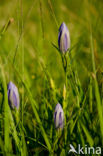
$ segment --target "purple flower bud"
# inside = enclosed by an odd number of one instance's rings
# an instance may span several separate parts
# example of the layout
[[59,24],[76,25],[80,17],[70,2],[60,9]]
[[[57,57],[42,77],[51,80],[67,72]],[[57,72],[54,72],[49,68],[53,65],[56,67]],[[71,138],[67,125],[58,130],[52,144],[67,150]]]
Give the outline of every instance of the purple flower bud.
[[14,108],[19,109],[20,101],[19,97],[18,88],[15,86],[16,85],[11,82],[9,82],[8,87],[8,102],[11,108],[14,109]]
[[59,30],[58,40],[59,50],[63,53],[65,53],[70,47],[70,36],[69,31],[65,23],[63,22],[60,27]]
[[59,128],[62,130],[64,126],[64,113],[61,105],[58,103],[55,108],[54,117],[54,122],[56,129],[60,129]]

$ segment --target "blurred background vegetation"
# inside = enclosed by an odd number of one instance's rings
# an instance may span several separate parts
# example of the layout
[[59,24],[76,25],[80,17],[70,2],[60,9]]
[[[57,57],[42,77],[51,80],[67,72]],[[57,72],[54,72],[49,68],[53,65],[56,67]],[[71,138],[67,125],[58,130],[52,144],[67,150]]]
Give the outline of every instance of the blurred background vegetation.
[[[41,134],[37,121],[33,112],[27,92],[22,85],[24,80],[27,85],[33,98],[36,101],[38,113],[44,128],[50,140],[50,143],[53,144],[55,133],[55,129],[53,121],[53,114],[56,103],[58,101],[62,103],[63,99],[62,94],[65,81],[65,74],[62,65],[62,61],[60,55],[57,50],[52,44],[53,42],[58,48],[58,29],[62,22],[65,22],[69,29],[71,41],[71,61],[70,63],[74,71],[76,71],[81,85],[80,85],[82,92],[78,96],[83,96],[83,100],[79,101],[81,106],[85,96],[87,96],[83,106],[86,111],[86,118],[84,123],[86,128],[88,129],[88,132],[84,130],[88,136],[86,142],[88,142],[88,137],[90,137],[90,144],[94,139],[94,145],[99,146],[102,144],[101,135],[98,130],[99,130],[98,115],[97,111],[94,85],[92,85],[92,91],[90,89],[90,85],[95,78],[95,75],[93,71],[92,62],[91,43],[90,38],[92,29],[95,61],[96,67],[96,71],[100,94],[101,102],[103,98],[103,10],[102,12],[103,4],[103,0],[28,0],[0,0],[0,56],[4,70],[6,82],[13,81],[17,86],[19,90],[21,102],[21,106],[19,112],[19,116],[14,118],[19,118],[15,124],[16,127],[20,127],[20,120],[23,119],[23,126],[21,130],[17,128],[17,132],[22,131],[25,135],[26,144],[27,152],[30,155],[42,154],[48,153],[45,147],[44,148],[37,142],[40,142],[45,145],[45,142]],[[62,140],[57,144],[60,144],[59,148],[55,147],[55,151],[59,156],[61,150],[58,153],[58,149],[65,149],[66,154],[69,149],[69,143],[73,142],[75,147],[81,141],[83,145],[83,136],[80,137],[74,124],[72,135],[70,132],[71,127],[68,127],[68,142],[64,145]],[[73,88],[69,84],[68,91],[68,100],[67,104],[68,111],[67,116],[68,122],[78,110],[76,107],[76,95],[72,92]],[[1,155],[4,151],[2,145],[4,137],[2,133],[4,128],[2,120],[3,118],[3,104],[2,100],[3,96],[1,91],[0,96],[0,133],[1,134],[0,141],[0,145]],[[47,73],[49,73],[50,80],[52,79],[58,94],[55,99],[49,83]],[[90,112],[90,100],[92,100],[92,106],[93,104],[92,112]],[[22,82],[15,69],[15,67],[18,71],[22,78]],[[15,154],[16,148],[10,151]],[[0,75],[0,82],[2,87],[2,79]],[[74,121],[77,122],[77,119],[71,121],[72,125]],[[11,116],[15,116],[14,111]],[[91,98],[90,95],[90,91],[91,91]]]

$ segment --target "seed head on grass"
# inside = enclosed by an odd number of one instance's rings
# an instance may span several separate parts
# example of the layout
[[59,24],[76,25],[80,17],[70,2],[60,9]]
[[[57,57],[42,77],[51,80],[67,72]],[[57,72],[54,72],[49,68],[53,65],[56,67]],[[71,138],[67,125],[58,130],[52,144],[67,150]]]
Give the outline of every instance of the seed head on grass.
[[59,50],[63,53],[67,52],[67,51],[70,47],[70,36],[69,31],[65,23],[63,22],[60,27],[59,30],[58,40]]
[[8,102],[10,106],[12,109],[16,108],[18,110],[19,109],[20,101],[19,97],[18,88],[15,86],[16,85],[11,82],[9,82],[8,87]]
[[55,127],[56,129],[60,129],[63,130],[64,124],[64,113],[61,105],[58,103],[55,108],[54,117],[54,121]]

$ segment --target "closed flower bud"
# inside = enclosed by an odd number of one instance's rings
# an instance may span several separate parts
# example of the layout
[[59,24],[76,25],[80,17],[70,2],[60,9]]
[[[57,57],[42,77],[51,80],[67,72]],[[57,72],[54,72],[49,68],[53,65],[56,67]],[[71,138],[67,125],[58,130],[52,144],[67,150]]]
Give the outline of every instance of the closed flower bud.
[[65,53],[70,47],[70,36],[69,31],[65,23],[63,22],[60,27],[59,30],[58,40],[59,50],[63,53]]
[[55,89],[55,87],[53,79],[51,77],[50,82],[50,84],[52,89]]
[[65,101],[66,98],[66,86],[64,84],[63,93],[63,97]]
[[62,130],[64,126],[64,113],[61,105],[58,103],[55,108],[54,116],[54,120],[55,128],[57,129],[61,129]]
[[8,102],[11,108],[14,109],[14,108],[19,109],[20,101],[19,97],[18,88],[15,86],[16,85],[11,82],[9,82],[8,87]]

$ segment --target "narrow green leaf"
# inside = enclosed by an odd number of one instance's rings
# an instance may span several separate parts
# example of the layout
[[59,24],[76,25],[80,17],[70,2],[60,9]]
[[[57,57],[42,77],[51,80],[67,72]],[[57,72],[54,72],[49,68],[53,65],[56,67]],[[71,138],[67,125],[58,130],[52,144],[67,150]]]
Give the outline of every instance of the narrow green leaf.
[[49,151],[53,150],[51,148],[51,144],[50,146],[49,140],[44,129],[42,125],[42,123],[39,117],[38,113],[36,109],[37,105],[36,101],[34,100],[30,91],[26,83],[25,81],[24,83],[24,79],[23,81],[22,77],[19,72],[15,69],[18,74],[18,75],[20,78],[24,86],[28,93],[28,97],[31,103],[32,108],[35,115],[35,116],[40,128],[45,141]]
[[0,68],[0,72],[2,76],[2,81],[4,92],[4,149],[6,153],[10,150],[9,147],[8,141],[9,142],[10,142],[10,138],[9,135],[10,131],[9,116],[9,110],[8,101],[7,92],[7,88],[5,76],[4,71],[2,64],[2,60],[0,56],[0,63],[1,61]]
[[98,115],[99,117],[100,127],[102,139],[102,145],[103,143],[103,115],[101,102],[99,90],[98,84],[96,76],[96,72],[95,61],[94,55],[93,42],[92,31],[91,34],[90,39],[91,47],[92,57],[92,61],[93,71],[95,75],[94,81],[95,89],[95,94],[97,105]]
[[94,142],[89,132],[83,123],[80,121],[80,124],[87,138],[87,140],[91,147],[93,146]]

